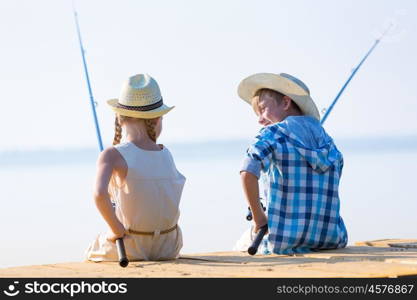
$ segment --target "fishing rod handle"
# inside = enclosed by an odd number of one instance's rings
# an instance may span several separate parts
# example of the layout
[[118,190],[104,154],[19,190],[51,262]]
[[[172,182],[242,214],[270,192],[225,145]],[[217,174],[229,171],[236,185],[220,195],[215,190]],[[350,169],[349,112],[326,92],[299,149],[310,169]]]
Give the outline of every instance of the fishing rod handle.
[[266,224],[260,228],[256,235],[254,240],[251,245],[248,249],[248,254],[253,255],[255,255],[257,252],[259,246],[265,234],[267,233],[268,229],[268,225]]
[[123,238],[118,238],[116,241],[116,246],[118,254],[119,261],[119,265],[124,268],[128,266],[129,262],[127,258],[124,243]]

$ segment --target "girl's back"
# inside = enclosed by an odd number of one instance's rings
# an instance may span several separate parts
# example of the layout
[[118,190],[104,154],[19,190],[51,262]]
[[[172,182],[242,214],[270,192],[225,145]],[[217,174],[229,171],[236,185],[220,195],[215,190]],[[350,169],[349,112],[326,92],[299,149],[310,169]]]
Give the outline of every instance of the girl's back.
[[116,203],[116,213],[119,218],[127,230],[141,231],[148,232],[158,230],[162,231],[171,228],[176,225],[179,217],[179,204],[182,191],[185,181],[185,177],[181,174],[177,170],[172,157],[169,151],[166,147],[159,151],[155,151],[143,150],[131,142],[126,142],[115,147],[127,163],[128,171],[124,182],[118,187],[114,189],[114,199]]
[[[128,167],[126,177],[122,182],[115,176],[115,185],[111,189],[113,199],[116,205],[116,215],[126,229],[128,233],[124,238],[126,252],[130,260],[161,260],[177,258],[182,247],[182,232],[177,223],[179,216],[179,205],[182,192],[185,181],[185,177],[177,170],[169,150],[165,147],[159,151],[144,150],[138,147],[132,142],[127,142],[114,146],[124,159]],[[114,243],[108,241],[105,234],[100,234],[86,251],[87,259],[94,261],[117,261],[117,251]]]

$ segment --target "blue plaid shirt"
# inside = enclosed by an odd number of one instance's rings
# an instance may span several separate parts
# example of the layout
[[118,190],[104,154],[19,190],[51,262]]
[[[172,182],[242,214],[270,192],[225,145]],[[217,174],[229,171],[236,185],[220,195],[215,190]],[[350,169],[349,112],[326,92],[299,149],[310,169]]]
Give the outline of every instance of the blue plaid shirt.
[[241,171],[251,172],[259,178],[262,173],[266,179],[265,192],[267,199],[267,209],[269,232],[267,249],[277,254],[307,253],[313,250],[341,248],[346,246],[348,237],[344,223],[339,213],[340,207],[338,188],[343,166],[343,157],[318,121],[308,116],[290,116],[283,121],[263,128],[252,145],[248,148],[246,158]]

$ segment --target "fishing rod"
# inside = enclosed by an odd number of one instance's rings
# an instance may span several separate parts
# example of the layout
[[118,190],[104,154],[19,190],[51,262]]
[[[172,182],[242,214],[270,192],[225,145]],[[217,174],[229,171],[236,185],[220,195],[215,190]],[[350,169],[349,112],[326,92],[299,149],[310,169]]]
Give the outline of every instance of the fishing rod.
[[78,19],[78,15],[75,8],[74,1],[73,4],[73,10],[76,27],[81,53],[83,63],[84,71],[86,78],[87,86],[90,98],[90,102],[96,131],[100,152],[104,150],[98,121],[95,107],[96,103],[94,99],[90,82],[88,70],[85,55],[85,50],[83,46],[80,29]]
[[[325,114],[321,120],[321,124],[323,125],[332,110],[349,83],[365,61],[377,46],[392,26],[392,22],[379,38],[377,38],[372,46],[353,71],[338,93],[336,97],[331,104],[327,110]],[[255,236],[252,243],[246,252],[251,255],[255,255],[262,240],[264,236],[268,230],[268,225],[266,224],[259,229]],[[248,213],[246,218],[248,221],[252,220],[252,213],[249,207],[248,209]],[[265,209],[262,204],[263,209]]]
[[346,88],[347,86],[360,68],[365,61],[368,57],[373,51],[392,26],[392,22],[389,26],[383,33],[380,37],[376,39],[374,43],[370,49],[363,58],[358,65],[354,68],[352,73],[349,77],[347,81],[346,81],[329,107],[326,111],[325,115],[323,116],[321,120],[321,124],[323,125],[331,111],[332,111],[335,105]]
[[[99,149],[101,153],[104,149],[103,145],[96,111],[95,106],[96,108],[96,103],[94,99],[90,82],[89,76],[85,54],[85,49],[82,42],[81,33],[79,24],[77,10],[76,12],[74,1],[72,1],[72,5],[73,11],[76,27],[81,53],[83,64],[84,71],[86,79],[90,100],[91,107],[98,141]],[[116,246],[119,259],[119,265],[122,267],[126,267],[129,263],[126,254],[123,238],[116,239]]]
[[[266,224],[261,227],[260,227],[255,236],[255,237],[252,242],[247,251],[249,255],[255,255],[264,236],[268,231],[268,224]],[[250,222],[253,218],[252,212],[249,206],[248,208],[248,212],[246,218]],[[260,197],[261,208],[262,206],[263,211],[266,211],[266,207],[262,204]]]
[[268,231],[268,224],[266,224],[262,226],[256,234],[256,235],[252,243],[249,247],[247,251],[249,255],[255,255],[257,252],[259,246],[264,236]]

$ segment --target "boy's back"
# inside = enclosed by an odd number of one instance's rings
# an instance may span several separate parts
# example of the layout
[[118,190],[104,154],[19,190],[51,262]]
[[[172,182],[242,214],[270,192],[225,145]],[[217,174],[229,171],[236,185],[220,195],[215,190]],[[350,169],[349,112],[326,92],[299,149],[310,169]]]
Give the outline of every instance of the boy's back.
[[343,157],[318,121],[311,116],[289,116],[283,121],[263,128],[253,144],[248,148],[246,161],[242,170],[254,173],[259,179],[260,171],[266,174],[266,192],[268,208],[269,247],[272,252],[279,254],[304,253],[316,249],[336,248],[345,247],[347,243],[347,232],[340,214],[340,204],[338,192],[338,187],[343,165]]

